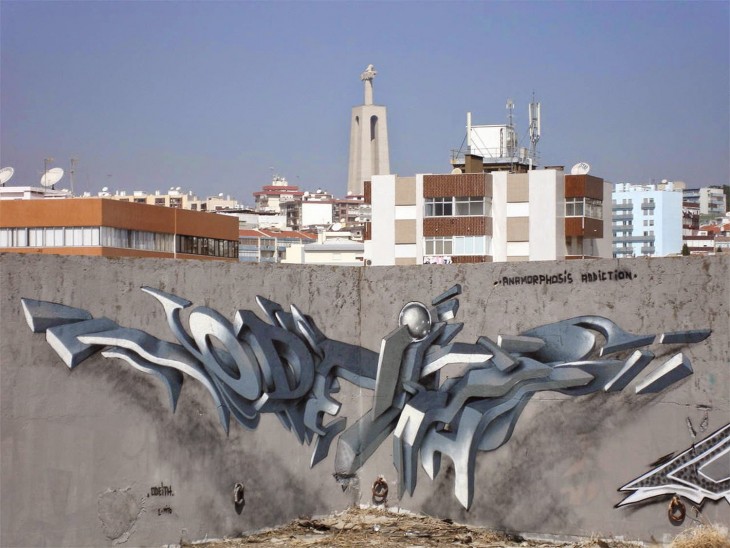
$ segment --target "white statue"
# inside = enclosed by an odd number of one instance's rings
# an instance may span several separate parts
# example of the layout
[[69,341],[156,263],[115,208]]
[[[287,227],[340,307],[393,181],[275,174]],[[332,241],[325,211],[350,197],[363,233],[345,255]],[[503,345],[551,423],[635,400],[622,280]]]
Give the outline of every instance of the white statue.
[[364,81],[369,80],[367,81],[372,81],[377,74],[377,72],[372,64],[369,64],[365,70],[361,75],[360,78]]

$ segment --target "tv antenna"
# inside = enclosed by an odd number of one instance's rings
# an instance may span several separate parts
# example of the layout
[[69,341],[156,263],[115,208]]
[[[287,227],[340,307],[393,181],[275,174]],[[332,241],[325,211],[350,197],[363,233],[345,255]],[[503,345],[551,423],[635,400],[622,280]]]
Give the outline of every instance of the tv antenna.
[[10,167],[5,167],[1,169],[0,170],[0,186],[2,186],[9,181],[12,177],[14,173],[14,168]]

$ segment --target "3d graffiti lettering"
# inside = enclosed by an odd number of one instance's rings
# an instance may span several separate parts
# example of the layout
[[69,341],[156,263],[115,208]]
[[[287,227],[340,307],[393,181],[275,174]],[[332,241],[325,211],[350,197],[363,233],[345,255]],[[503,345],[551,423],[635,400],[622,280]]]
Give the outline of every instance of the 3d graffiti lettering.
[[[710,330],[693,330],[655,335],[632,335],[601,316],[582,316],[538,327],[515,336],[500,335],[496,342],[481,336],[474,344],[452,342],[464,324],[451,322],[456,316],[461,288],[458,284],[433,300],[430,307],[416,302],[407,303],[400,313],[399,326],[384,338],[379,352],[327,338],[306,315],[292,305],[289,313],[271,300],[256,298],[269,323],[247,310],[238,310],[232,322],[213,309],[201,306],[191,310],[186,331],[179,312],[193,304],[183,298],[148,287],[141,288],[161,303],[177,343],[160,340],[140,330],[121,327],[108,318],[94,318],[86,311],[59,304],[22,298],[25,317],[33,332],[46,334],[46,340],[71,369],[95,353],[124,360],[139,371],[158,377],[165,385],[174,412],[185,374],[197,380],[207,389],[216,404],[221,424],[227,432],[231,416],[244,427],[255,429],[262,413],[274,413],[301,443],[314,444],[311,466],[325,458],[336,437],[335,477],[345,485],[388,436],[393,435],[393,459],[399,475],[399,496],[415,490],[419,462],[432,479],[438,474],[442,455],[448,456],[455,465],[455,497],[468,509],[473,501],[476,453],[495,450],[507,442],[524,407],[535,392],[551,390],[570,395],[622,391],[654,358],[653,352],[639,349],[651,344],[699,343],[710,335]],[[634,387],[638,394],[657,393],[693,372],[688,359],[679,352],[648,375]],[[334,397],[340,389],[339,378],[374,392],[374,406],[347,429],[347,419],[338,416],[342,405]],[[450,364],[458,364],[464,373],[441,381],[440,370]],[[597,333],[606,341],[597,345]],[[628,358],[607,358],[620,353]]]
[[655,497],[680,495],[700,505],[705,499],[718,500],[724,497],[730,504],[730,425],[729,423],[678,455],[671,454],[661,459],[652,470],[620,488],[619,491],[630,491],[630,494],[615,507],[638,503]]

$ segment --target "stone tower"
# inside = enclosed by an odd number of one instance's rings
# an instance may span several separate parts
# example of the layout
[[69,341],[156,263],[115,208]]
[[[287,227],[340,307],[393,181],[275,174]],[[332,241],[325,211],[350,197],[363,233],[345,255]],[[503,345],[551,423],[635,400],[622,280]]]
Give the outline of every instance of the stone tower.
[[351,125],[348,180],[348,193],[356,195],[363,195],[363,181],[370,180],[373,175],[390,174],[386,106],[373,105],[373,80],[377,73],[371,63],[361,75],[361,79],[364,83],[364,105],[353,107],[351,117]]

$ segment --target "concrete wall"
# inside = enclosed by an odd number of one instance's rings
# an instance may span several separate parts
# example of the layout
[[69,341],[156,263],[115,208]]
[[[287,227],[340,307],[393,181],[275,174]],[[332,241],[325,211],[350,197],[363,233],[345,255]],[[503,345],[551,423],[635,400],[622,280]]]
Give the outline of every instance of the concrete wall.
[[[463,288],[456,320],[466,324],[456,340],[472,343],[481,335],[517,334],[536,326],[586,314],[604,315],[629,332],[646,334],[706,328],[714,330],[707,340],[694,344],[653,347],[657,365],[681,349],[693,365],[694,374],[656,395],[636,395],[631,384],[620,393],[568,397],[552,392],[538,392],[526,407],[506,446],[477,454],[474,503],[467,513],[454,497],[454,473],[447,460],[433,482],[421,471],[414,496],[404,496],[399,506],[490,527],[521,532],[566,535],[624,535],[629,538],[665,540],[682,530],[667,520],[667,499],[615,509],[625,495],[616,489],[649,471],[653,462],[669,453],[680,452],[730,421],[730,257],[580,261],[506,264],[357,268],[192,263],[187,261],[106,259],[5,254],[0,257],[0,459],[0,546],[106,546],[121,542],[140,547],[228,535],[288,521],[296,516],[340,510],[355,501],[369,503],[371,483],[382,474],[390,485],[389,504],[399,504],[390,436],[358,472],[359,490],[354,483],[344,492],[333,478],[335,444],[326,458],[310,470],[311,447],[303,446],[271,415],[264,415],[257,430],[246,430],[232,421],[228,437],[220,426],[213,402],[198,382],[186,379],[174,414],[159,382],[120,361],[96,355],[70,371],[40,334],[32,334],[22,315],[20,298],[40,299],[77,307],[173,342],[161,305],[138,288],[149,285],[214,309],[231,320],[238,309],[250,309],[263,317],[254,300],[257,294],[310,315],[326,336],[378,352],[382,338],[396,328],[401,307],[410,300],[426,302],[458,282]],[[336,397],[350,426],[372,406],[372,391],[344,382]],[[710,521],[730,524],[730,503],[707,500],[701,510]],[[246,504],[239,516],[232,501],[233,485],[244,484]],[[631,276],[616,282],[605,274],[630,270]],[[688,418],[697,435],[690,436]]]

